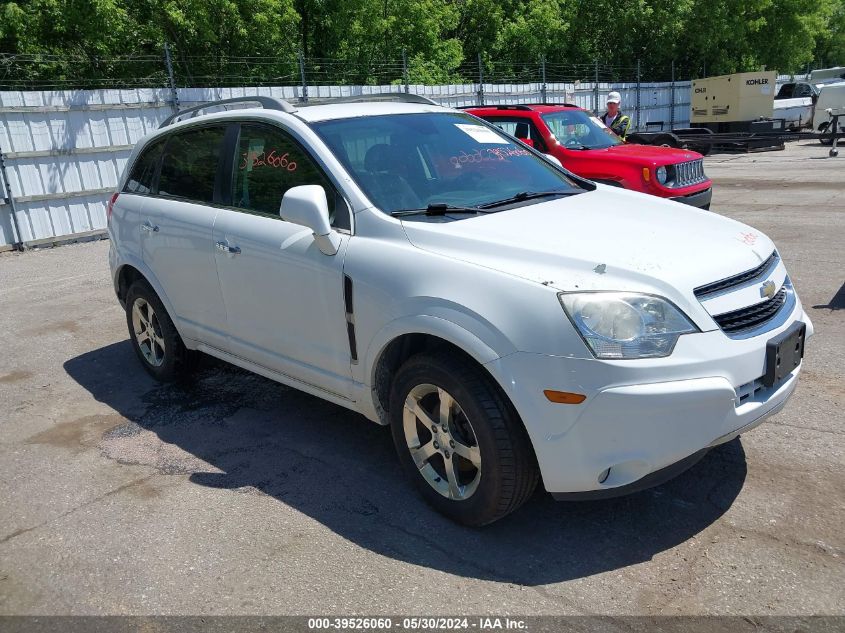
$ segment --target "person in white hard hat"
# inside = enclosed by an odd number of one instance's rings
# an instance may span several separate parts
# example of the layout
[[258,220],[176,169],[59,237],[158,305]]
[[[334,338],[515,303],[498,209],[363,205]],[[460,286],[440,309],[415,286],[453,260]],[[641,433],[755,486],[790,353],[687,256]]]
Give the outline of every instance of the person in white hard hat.
[[624,140],[629,130],[631,123],[630,118],[620,110],[621,96],[619,92],[613,91],[608,94],[607,101],[607,110],[601,118],[602,122],[615,133]]

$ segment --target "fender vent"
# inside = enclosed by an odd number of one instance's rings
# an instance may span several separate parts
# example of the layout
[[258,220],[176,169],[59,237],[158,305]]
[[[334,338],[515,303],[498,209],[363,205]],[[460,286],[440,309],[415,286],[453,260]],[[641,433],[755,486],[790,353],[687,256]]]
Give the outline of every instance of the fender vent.
[[351,360],[353,364],[358,362],[354,317],[353,304],[353,282],[349,276],[344,275],[344,296],[345,314],[350,351]]

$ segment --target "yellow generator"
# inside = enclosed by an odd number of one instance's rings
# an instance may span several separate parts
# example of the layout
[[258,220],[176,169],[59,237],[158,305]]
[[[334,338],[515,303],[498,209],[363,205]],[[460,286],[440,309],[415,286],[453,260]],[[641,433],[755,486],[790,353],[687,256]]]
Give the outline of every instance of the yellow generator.
[[740,73],[692,80],[691,116],[690,120],[692,127],[705,127],[716,132],[782,131],[782,121],[772,121],[777,73],[772,71]]

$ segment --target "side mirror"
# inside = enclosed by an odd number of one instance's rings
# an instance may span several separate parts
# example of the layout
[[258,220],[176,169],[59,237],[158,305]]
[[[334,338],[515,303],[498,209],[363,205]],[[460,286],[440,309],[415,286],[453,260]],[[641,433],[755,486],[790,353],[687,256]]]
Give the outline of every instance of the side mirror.
[[341,241],[339,236],[332,228],[330,224],[328,206],[324,187],[317,185],[303,185],[290,188],[284,195],[280,207],[280,217],[287,222],[303,226],[312,230],[316,242],[321,252],[327,255],[333,255],[337,253]]
[[530,147],[535,147],[535,143],[532,139],[526,138],[517,137],[518,139],[527,145],[532,146]]

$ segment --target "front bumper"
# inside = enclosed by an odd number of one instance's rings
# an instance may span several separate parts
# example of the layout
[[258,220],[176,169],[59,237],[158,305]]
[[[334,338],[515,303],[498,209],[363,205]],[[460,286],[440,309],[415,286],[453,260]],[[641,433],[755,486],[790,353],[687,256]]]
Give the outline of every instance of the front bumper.
[[[728,441],[761,423],[765,418],[779,411],[795,390],[801,365],[774,387],[760,390],[740,401],[739,388],[757,380],[764,373],[766,341],[779,333],[780,328],[746,341],[729,340],[720,330],[682,337],[670,358],[635,361],[604,361],[515,353],[486,365],[511,398],[526,427],[533,444],[546,489],[552,493],[595,493],[589,496],[612,496],[648,486],[632,486],[646,478],[711,447]],[[580,405],[551,404],[542,396],[543,388],[587,394],[587,399]],[[799,319],[807,323],[807,337],[812,334],[812,325],[799,305],[783,330]],[[650,486],[662,483],[652,476]]]
[[671,200],[699,208],[705,209],[709,209],[712,198],[712,187],[708,187],[707,189],[688,195],[668,198]]

